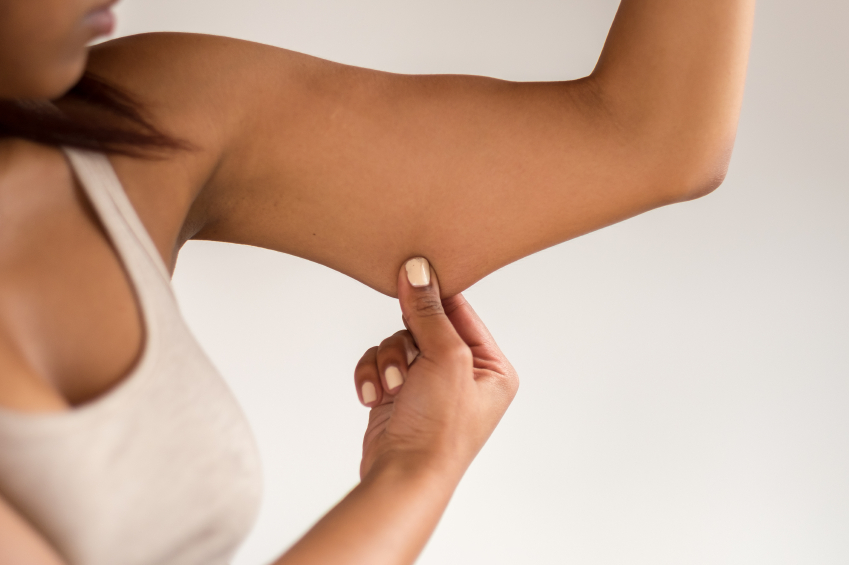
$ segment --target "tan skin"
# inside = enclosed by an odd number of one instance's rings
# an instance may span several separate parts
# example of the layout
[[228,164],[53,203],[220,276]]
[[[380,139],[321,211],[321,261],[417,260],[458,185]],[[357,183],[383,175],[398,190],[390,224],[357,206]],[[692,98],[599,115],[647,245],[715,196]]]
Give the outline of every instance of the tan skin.
[[[623,0],[595,71],[581,80],[549,83],[512,83],[479,77],[397,75],[346,66],[267,46],[213,36],[156,34],[119,39],[86,51],[93,34],[84,18],[101,0],[0,0],[0,98],[57,99],[87,67],[141,99],[157,127],[195,146],[157,159],[110,157],[128,195],[168,266],[173,269],[180,247],[191,238],[247,243],[296,255],[330,266],[400,300],[403,313],[422,354],[410,368],[404,387],[387,392],[382,374],[387,359],[402,358],[412,337],[404,332],[365,354],[354,375],[359,394],[366,379],[375,383],[377,396],[365,445],[362,484],[283,557],[282,563],[412,563],[435,525],[463,471],[494,428],[516,390],[515,373],[462,297],[447,300],[443,311],[436,296],[452,297],[487,274],[525,255],[660,206],[704,195],[721,184],[731,151],[742,95],[755,0]],[[144,345],[144,332],[129,282],[59,150],[8,138],[0,141],[0,407],[31,412],[66,410],[105,393],[129,372]],[[62,563],[46,541],[0,498],[0,562]],[[426,256],[441,277],[425,290],[410,288],[397,268],[412,256]],[[424,410],[433,426],[418,429],[407,420]],[[433,374],[451,384],[435,389]]]

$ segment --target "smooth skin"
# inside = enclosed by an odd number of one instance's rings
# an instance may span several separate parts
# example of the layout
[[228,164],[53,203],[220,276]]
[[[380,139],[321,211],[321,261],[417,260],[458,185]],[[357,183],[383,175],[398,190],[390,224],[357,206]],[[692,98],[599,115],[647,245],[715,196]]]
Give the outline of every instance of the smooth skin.
[[[152,34],[114,40],[87,51],[85,44],[94,36],[86,18],[101,0],[0,0],[0,98],[55,98],[72,85],[85,66],[140,98],[156,126],[194,146],[153,159],[111,157],[125,190],[167,264],[173,269],[181,245],[193,238],[251,244],[300,256],[334,268],[384,293],[404,298],[395,273],[408,257],[426,256],[440,275],[441,298],[452,297],[487,274],[525,255],[660,206],[705,195],[721,183],[730,157],[742,96],[755,0],[623,0],[598,63],[591,76],[566,82],[518,83],[468,76],[406,76],[356,68],[249,42],[202,35]],[[59,150],[18,140],[0,140],[0,406],[21,411],[64,411],[107,392],[131,370],[144,344],[144,330],[127,277]],[[367,464],[362,485],[294,550],[321,545],[305,542],[358,526],[344,521],[371,505],[389,505],[422,530],[397,530],[390,544],[369,551],[396,551],[367,562],[410,563],[445,504],[457,477],[444,471],[411,475],[401,455],[395,465]],[[373,420],[402,400],[417,360],[396,396],[376,382]],[[480,409],[500,416],[501,402],[482,397]],[[23,523],[13,510],[0,504],[0,521]],[[381,351],[373,353],[380,379]],[[0,537],[0,562],[8,543]],[[421,497],[430,488],[443,496]],[[455,359],[443,368],[453,375]],[[311,562],[307,548],[299,559]]]

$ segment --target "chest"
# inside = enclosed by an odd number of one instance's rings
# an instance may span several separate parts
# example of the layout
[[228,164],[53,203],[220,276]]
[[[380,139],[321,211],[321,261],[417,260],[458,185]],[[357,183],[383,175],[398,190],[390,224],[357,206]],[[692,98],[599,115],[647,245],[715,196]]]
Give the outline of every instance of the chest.
[[248,426],[225,385],[199,353],[190,351],[181,363],[158,347],[153,353],[146,353],[142,369],[103,398],[74,411],[31,417],[0,411],[0,491],[72,565],[92,565],[169,563],[175,565],[226,564],[253,524],[260,497],[260,467]]
[[[41,366],[38,376],[47,375],[72,391],[82,383],[97,397],[84,397],[82,406],[41,415],[0,408],[0,493],[74,565],[171,563],[175,564],[226,563],[250,527],[259,502],[259,463],[248,426],[234,398],[182,320],[157,248],[124,193],[109,161],[95,153],[67,152],[98,214],[87,213],[84,200],[65,202],[55,194],[44,202],[31,201],[28,209],[20,198],[2,237],[11,245],[3,246],[0,309],[8,342],[17,347],[24,367]],[[111,352],[96,356],[112,342],[118,351],[119,370],[96,372]],[[21,382],[1,372],[4,384]],[[98,383],[88,372],[104,378]]]
[[[124,266],[99,218],[62,155],[51,149],[38,154],[33,166],[0,178],[0,407],[36,411],[60,409],[80,404],[102,395],[112,388],[132,369],[144,344],[145,334],[136,297]],[[145,223],[155,241],[166,242],[178,228],[180,209],[167,221],[151,212],[157,208],[139,197],[151,220]],[[172,202],[159,202],[159,208],[172,209]],[[156,192],[150,191],[147,200],[156,200]]]
[[[0,236],[0,321],[2,325],[0,362],[5,374],[15,376],[17,391],[31,383],[33,390],[41,380],[72,405],[87,401],[111,388],[133,366],[143,341],[143,330],[136,299],[121,263],[98,221],[77,188],[70,182],[30,187],[30,194],[18,194],[15,205],[5,209]],[[13,406],[21,401],[9,393],[9,383],[0,389],[0,404],[24,409],[28,406]],[[35,393],[26,397],[38,400]]]

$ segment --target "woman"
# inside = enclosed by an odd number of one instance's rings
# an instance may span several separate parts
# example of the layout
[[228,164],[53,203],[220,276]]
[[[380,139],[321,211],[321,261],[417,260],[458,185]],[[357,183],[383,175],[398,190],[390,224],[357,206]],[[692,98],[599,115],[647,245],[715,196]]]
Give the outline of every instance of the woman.
[[252,523],[258,498],[257,457],[239,410],[179,317],[167,282],[182,244],[193,238],[252,244],[318,261],[399,299],[407,328],[366,352],[354,373],[359,400],[371,409],[361,468],[362,482],[277,563],[411,563],[424,545],[464,471],[496,425],[517,390],[516,374],[460,292],[485,275],[520,257],[659,206],[702,196],[720,185],[730,156],[742,94],[754,2],[750,0],[623,0],[595,71],[581,80],[552,83],[512,83],[470,76],[403,76],[349,67],[270,47],[208,35],[156,34],[124,38],[86,49],[88,41],[111,30],[112,15],[102,0],[0,0],[0,562],[43,564],[226,563]]

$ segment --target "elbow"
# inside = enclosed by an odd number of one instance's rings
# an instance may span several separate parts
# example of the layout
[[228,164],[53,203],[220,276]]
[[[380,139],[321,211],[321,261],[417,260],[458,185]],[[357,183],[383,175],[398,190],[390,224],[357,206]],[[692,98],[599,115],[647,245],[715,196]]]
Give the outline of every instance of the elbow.
[[677,202],[682,202],[694,200],[706,196],[710,194],[722,185],[727,174],[729,160],[725,159],[710,163],[711,166],[696,170],[683,181],[679,183],[675,189],[674,200]]
[[730,142],[724,141],[690,151],[688,155],[681,157],[675,168],[679,173],[670,187],[672,202],[678,202],[691,201],[708,195],[721,186],[727,175],[733,148],[733,137]]

